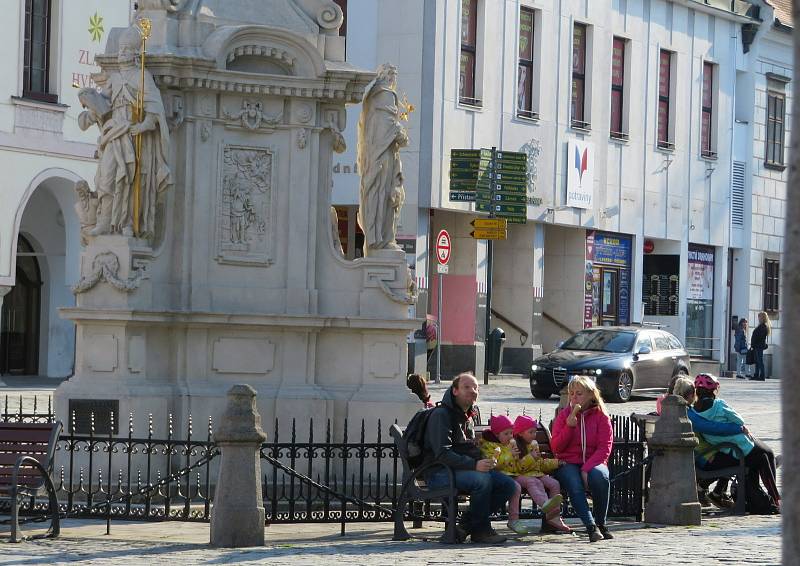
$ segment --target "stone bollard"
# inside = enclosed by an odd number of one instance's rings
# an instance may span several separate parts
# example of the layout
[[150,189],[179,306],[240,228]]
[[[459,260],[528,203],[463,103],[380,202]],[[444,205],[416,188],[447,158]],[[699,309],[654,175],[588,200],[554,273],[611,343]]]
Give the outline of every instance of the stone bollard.
[[256,407],[256,392],[250,385],[237,384],[227,392],[227,406],[214,440],[221,450],[221,461],[211,516],[210,541],[213,547],[240,547],[263,546],[265,542],[265,511],[263,505],[261,485],[260,446],[266,438],[261,426],[261,418]]
[[693,449],[698,443],[687,415],[687,405],[683,399],[675,395],[668,395],[662,402],[662,415],[655,424],[654,433],[648,441],[650,452],[658,452],[652,462],[652,471],[650,481],[649,496],[645,511],[645,521],[653,523],[675,525],[701,525],[701,506],[697,498]]

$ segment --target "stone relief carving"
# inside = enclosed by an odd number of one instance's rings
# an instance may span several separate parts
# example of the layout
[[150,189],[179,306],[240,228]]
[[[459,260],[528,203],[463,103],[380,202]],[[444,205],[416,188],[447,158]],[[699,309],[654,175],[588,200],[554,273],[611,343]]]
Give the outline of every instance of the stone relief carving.
[[282,119],[282,113],[275,116],[267,116],[264,112],[262,102],[244,99],[242,102],[242,109],[237,112],[224,111],[224,116],[230,120],[240,120],[242,126],[250,130],[256,130],[263,126],[273,127],[280,123]]
[[135,270],[133,275],[127,279],[121,279],[118,274],[120,267],[120,262],[118,256],[112,252],[108,251],[99,254],[92,260],[92,272],[88,275],[81,278],[76,284],[71,287],[72,293],[76,295],[90,290],[102,280],[108,282],[111,286],[119,291],[129,293],[137,289],[145,276],[145,272],[140,269]]
[[313,113],[312,108],[307,104],[299,104],[295,113],[295,118],[300,122],[304,124],[308,123],[312,119]]
[[528,204],[536,205],[541,204],[541,198],[535,196],[536,183],[538,176],[538,160],[542,152],[542,146],[538,139],[533,138],[521,146],[520,151],[527,155],[527,170],[526,174],[527,186],[527,196]]
[[97,210],[99,202],[96,194],[91,191],[87,182],[83,180],[79,180],[75,185],[74,189],[76,193],[77,199],[74,209],[78,217],[80,225],[81,245],[86,246],[97,221]]
[[395,240],[400,210],[404,201],[403,176],[399,150],[408,144],[407,131],[401,123],[399,105],[396,90],[397,68],[389,64],[382,64],[378,69],[374,84],[366,94],[358,124],[357,162],[361,175],[358,221],[365,235],[364,254],[367,258],[372,250],[391,249],[400,249]]
[[185,0],[137,0],[138,10],[163,9],[172,12],[177,12],[180,8],[180,6]]
[[[118,233],[128,236],[134,235],[136,217],[139,222],[137,237],[152,239],[156,231],[156,208],[158,196],[172,186],[171,173],[168,164],[169,132],[163,101],[150,72],[145,70],[142,81],[141,69],[137,65],[137,56],[140,45],[140,35],[137,27],[131,26],[121,34],[117,57],[119,68],[94,76],[100,90],[85,88],[79,92],[78,97],[84,110],[77,120],[83,131],[96,124],[100,131],[97,147],[99,161],[95,181],[99,202],[96,225],[90,235]],[[137,111],[138,103],[143,95],[141,113]],[[135,187],[135,180],[139,180],[138,195]],[[141,119],[134,119],[137,112]]]
[[346,141],[341,131],[335,123],[333,117],[330,117],[324,129],[330,130],[333,138],[332,147],[333,151],[337,153],[343,153],[346,149]]
[[203,120],[199,122],[200,128],[200,133],[201,141],[206,142],[209,138],[211,133],[212,125],[211,121],[207,120]]
[[173,95],[172,98],[171,109],[169,121],[170,131],[177,129],[183,122],[185,117],[183,96],[177,95]]
[[389,284],[395,281],[395,269],[390,267],[381,267],[379,268],[367,268],[364,273],[364,287],[377,287],[391,300],[398,303],[408,305],[415,304],[417,297],[417,288],[409,269],[405,267],[406,277],[406,287],[404,293],[392,289]]
[[307,144],[307,135],[306,130],[307,129],[303,128],[298,130],[297,137],[297,145],[298,149],[302,150],[306,148]]
[[270,240],[267,233],[270,223],[272,186],[273,152],[265,148],[246,147],[229,145],[224,147],[222,161],[222,174],[218,202],[218,230],[217,239],[218,261],[225,263],[239,263],[268,265],[272,263],[270,255]]

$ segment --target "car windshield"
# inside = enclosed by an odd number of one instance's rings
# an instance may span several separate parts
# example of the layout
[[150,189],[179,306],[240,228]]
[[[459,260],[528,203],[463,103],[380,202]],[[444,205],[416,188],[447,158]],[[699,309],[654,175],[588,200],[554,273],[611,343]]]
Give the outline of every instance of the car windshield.
[[616,353],[629,352],[635,339],[635,333],[630,332],[600,329],[579,332],[565,342],[560,348],[567,350],[575,350],[598,351]]

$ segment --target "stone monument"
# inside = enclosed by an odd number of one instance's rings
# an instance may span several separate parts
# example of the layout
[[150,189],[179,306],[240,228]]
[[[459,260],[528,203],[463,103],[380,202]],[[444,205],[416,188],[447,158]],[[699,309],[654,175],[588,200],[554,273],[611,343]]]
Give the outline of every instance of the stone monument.
[[649,495],[645,511],[645,521],[652,523],[675,525],[701,525],[701,506],[697,499],[696,483],[693,450],[698,443],[687,415],[687,403],[677,395],[668,395],[662,402],[662,412],[660,418],[656,421],[653,435],[648,440],[648,449],[656,453],[652,466]]
[[125,417],[132,411],[137,428],[153,413],[157,425],[173,412],[179,431],[187,415],[220,417],[229,387],[248,382],[258,393],[258,408],[269,434],[276,419],[288,425],[296,416],[298,435],[308,430],[310,416],[320,432],[329,418],[338,437],[346,418],[354,430],[366,418],[368,430],[381,417],[386,423],[409,418],[418,405],[405,387],[407,334],[419,324],[407,318],[407,307],[416,300],[403,253],[394,243],[397,213],[404,196],[397,149],[408,141],[404,130],[386,110],[396,102],[393,68],[384,66],[368,97],[364,124],[372,132],[361,149],[365,160],[390,167],[390,174],[375,174],[370,164],[364,220],[372,228],[367,258],[344,260],[331,226],[332,152],[344,150],[345,104],[360,102],[376,74],[353,67],[344,60],[344,38],[337,35],[343,13],[332,0],[141,0],[131,28],[111,31],[105,54],[96,58],[103,72],[95,78],[101,90],[81,92],[81,127],[98,127],[98,166],[93,192],[77,186],[84,249],[81,258],[81,279],[74,288],[77,306],[60,311],[76,324],[76,375],[60,386],[55,396],[59,418],[69,424],[71,411],[84,411],[87,403],[102,401]]

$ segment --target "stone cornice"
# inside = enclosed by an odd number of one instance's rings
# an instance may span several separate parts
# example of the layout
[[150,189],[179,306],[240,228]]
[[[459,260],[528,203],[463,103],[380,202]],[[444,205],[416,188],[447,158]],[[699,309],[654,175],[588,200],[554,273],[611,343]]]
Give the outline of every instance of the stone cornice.
[[394,319],[316,315],[260,314],[243,314],[177,311],[154,311],[77,307],[59,308],[60,316],[68,320],[112,325],[132,323],[200,328],[204,327],[229,326],[257,328],[305,328],[317,331],[326,328],[361,330],[365,329],[394,331],[399,330],[413,330],[419,328],[419,321],[412,319]]

